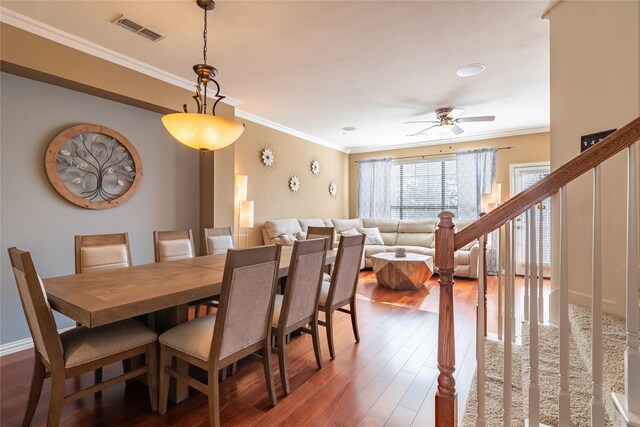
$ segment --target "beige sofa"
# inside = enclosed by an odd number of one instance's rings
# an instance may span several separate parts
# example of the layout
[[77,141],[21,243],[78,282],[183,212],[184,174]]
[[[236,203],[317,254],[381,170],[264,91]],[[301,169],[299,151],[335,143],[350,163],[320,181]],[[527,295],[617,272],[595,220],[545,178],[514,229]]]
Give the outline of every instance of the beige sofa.
[[[367,229],[378,228],[383,244],[365,244],[363,267],[371,267],[370,256],[377,253],[394,251],[396,247],[403,247],[409,252],[435,256],[435,232],[437,224],[437,219],[412,220],[389,220],[364,218],[348,219],[297,219],[292,218],[266,221],[262,230],[264,243],[269,244],[277,243],[290,244],[295,240],[304,240],[308,226],[334,226],[337,238],[343,232],[353,229],[362,232],[369,232]],[[479,245],[476,240],[456,252],[456,266],[455,275],[461,277],[478,278]],[[471,221],[456,220],[457,230],[469,225]]]

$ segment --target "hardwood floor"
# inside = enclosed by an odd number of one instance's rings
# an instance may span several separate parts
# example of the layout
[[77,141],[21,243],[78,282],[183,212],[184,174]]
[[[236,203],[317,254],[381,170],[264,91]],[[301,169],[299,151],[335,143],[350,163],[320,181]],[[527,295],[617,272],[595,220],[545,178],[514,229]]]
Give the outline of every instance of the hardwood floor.
[[[323,327],[321,341],[324,368],[316,369],[310,335],[294,336],[288,346],[291,394],[283,397],[275,354],[273,367],[278,396],[278,406],[270,408],[261,364],[249,361],[240,361],[236,375],[230,377],[220,385],[221,420],[223,425],[253,426],[383,426],[432,426],[434,422],[434,398],[437,382],[437,314],[439,293],[436,277],[429,280],[424,289],[417,291],[394,291],[378,286],[372,271],[363,271],[360,276],[358,288],[358,314],[362,341],[358,344],[354,342],[349,315],[335,312],[336,360],[330,360]],[[64,407],[62,426],[208,426],[207,398],[191,389],[190,398],[178,405],[171,405],[164,416],[150,412],[146,388],[140,384],[114,386],[102,392],[102,398],[87,397]],[[475,367],[475,309],[477,297],[477,281],[457,279],[454,287],[456,339],[456,373],[459,419],[463,413]],[[5,426],[20,425],[26,404],[33,358],[31,349],[0,358],[0,425]],[[32,425],[45,425],[50,392],[47,378]],[[489,332],[496,331],[495,296],[497,288],[495,278],[489,278]],[[76,381],[68,380],[67,389],[93,383],[93,374],[87,374]],[[115,365],[105,370],[105,377],[119,371],[122,367]]]

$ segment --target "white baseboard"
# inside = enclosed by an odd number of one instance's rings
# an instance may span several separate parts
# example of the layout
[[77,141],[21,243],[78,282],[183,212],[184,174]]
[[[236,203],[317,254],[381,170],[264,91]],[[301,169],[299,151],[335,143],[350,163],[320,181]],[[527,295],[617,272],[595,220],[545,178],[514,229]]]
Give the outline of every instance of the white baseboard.
[[[20,340],[0,345],[0,357],[31,348],[33,348],[33,342],[32,338],[26,338]],[[61,333],[74,328],[74,325],[73,327],[63,328],[57,332]]]

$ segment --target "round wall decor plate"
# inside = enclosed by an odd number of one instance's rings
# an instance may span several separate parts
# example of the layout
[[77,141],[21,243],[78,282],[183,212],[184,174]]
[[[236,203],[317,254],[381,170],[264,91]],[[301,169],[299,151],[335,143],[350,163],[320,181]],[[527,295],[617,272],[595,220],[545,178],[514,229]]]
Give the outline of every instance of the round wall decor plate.
[[90,124],[72,126],[58,134],[49,145],[45,157],[45,166],[47,175],[52,185],[60,195],[73,204],[87,209],[103,209],[115,207],[131,198],[139,186],[142,176],[142,164],[138,153],[130,142],[121,134],[107,127]]

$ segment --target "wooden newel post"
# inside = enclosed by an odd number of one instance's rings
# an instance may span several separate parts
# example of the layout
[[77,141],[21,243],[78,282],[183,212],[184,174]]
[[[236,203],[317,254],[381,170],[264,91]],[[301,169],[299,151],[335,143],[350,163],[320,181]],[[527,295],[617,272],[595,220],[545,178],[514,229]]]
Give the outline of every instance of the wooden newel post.
[[438,388],[435,398],[435,408],[436,426],[441,427],[457,426],[457,396],[453,374],[455,370],[455,340],[453,294],[454,252],[455,252],[453,212],[443,211],[438,215],[440,220],[435,235],[436,248],[435,255],[435,263],[439,272],[439,282],[440,287],[438,338],[438,368],[440,372],[438,378]]

